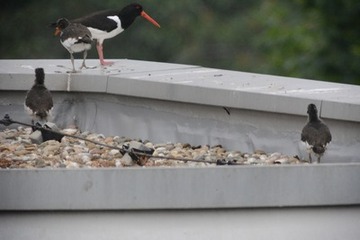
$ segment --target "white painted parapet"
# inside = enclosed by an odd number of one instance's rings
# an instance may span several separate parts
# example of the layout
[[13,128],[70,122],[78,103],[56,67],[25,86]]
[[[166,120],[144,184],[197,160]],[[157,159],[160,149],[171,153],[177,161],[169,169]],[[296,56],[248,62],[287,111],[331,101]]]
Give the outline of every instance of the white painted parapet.
[[[86,69],[77,74],[69,74],[65,72],[70,70],[68,60],[0,60],[0,90],[28,90],[32,84],[32,76],[36,67],[44,67],[48,85],[52,91],[90,92],[105,93],[181,102],[201,104],[279,113],[305,115],[307,103],[312,102],[321,107],[321,117],[331,119],[360,122],[360,86],[266,75],[208,68],[196,66],[153,62],[122,59],[116,61],[113,66],[104,68]],[[89,60],[89,65],[98,66],[98,60]]]

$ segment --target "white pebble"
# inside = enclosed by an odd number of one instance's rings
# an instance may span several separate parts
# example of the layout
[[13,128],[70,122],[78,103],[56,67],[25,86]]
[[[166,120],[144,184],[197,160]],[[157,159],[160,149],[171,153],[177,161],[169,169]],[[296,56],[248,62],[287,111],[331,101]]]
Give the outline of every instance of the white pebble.
[[79,168],[79,164],[75,162],[68,161],[66,165],[66,168],[73,169]]
[[115,154],[120,154],[120,151],[116,149],[113,149],[109,151],[109,154],[113,156],[117,155]]

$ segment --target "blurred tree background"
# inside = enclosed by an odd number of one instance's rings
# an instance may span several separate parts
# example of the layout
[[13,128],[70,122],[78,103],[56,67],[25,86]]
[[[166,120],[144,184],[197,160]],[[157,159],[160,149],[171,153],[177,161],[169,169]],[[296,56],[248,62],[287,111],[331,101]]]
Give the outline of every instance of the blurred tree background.
[[[160,30],[139,17],[129,29],[116,37],[104,42],[105,58],[124,58],[198,65],[225,69],[347,83],[360,84],[360,0],[354,0],[232,0],[171,0],[165,1],[157,0],[137,1],[143,5],[145,11],[161,24]],[[74,0],[70,1],[42,0],[18,0],[14,1],[3,1],[0,11],[0,46],[2,59],[27,58],[43,59],[62,58],[69,58],[69,54],[61,45],[49,25],[60,17],[73,19],[95,11],[112,8],[119,9],[131,2],[123,0]],[[89,58],[97,58],[96,48],[89,53]]]

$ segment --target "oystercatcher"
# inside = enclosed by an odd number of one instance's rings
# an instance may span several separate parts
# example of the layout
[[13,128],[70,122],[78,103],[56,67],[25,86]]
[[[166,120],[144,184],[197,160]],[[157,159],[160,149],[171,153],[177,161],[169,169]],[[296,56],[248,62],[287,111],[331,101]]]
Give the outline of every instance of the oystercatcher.
[[31,89],[27,93],[25,100],[25,109],[32,118],[32,123],[33,125],[35,120],[39,122],[43,125],[47,121],[49,116],[51,115],[51,111],[53,107],[53,101],[52,96],[49,90],[45,87],[44,82],[45,75],[43,68],[35,68],[35,82]]
[[85,62],[87,55],[87,51],[91,48],[92,38],[91,32],[88,29],[88,28],[78,23],[71,23],[65,18],[61,18],[57,20],[57,22],[51,25],[56,28],[55,35],[60,35],[60,41],[63,46],[68,50],[71,56],[71,60],[73,68],[72,72],[76,73],[77,71],[75,70],[73,53],[84,52],[83,61],[80,70],[84,67],[87,68]]
[[134,21],[136,17],[141,16],[149,21],[156,26],[159,27],[161,26],[145,12],[140,4],[133,3],[133,4],[128,5],[121,10],[107,10],[96,12],[86,16],[73,20],[71,21],[74,23],[80,23],[87,27],[90,31],[92,33],[92,37],[98,41],[96,45],[99,58],[101,65],[110,65],[113,63],[104,61],[103,48],[103,43],[105,39],[113,38],[115,36],[119,34],[130,26]]
[[317,162],[319,163],[321,157],[324,153],[328,144],[331,142],[332,138],[330,131],[328,127],[318,116],[318,110],[314,104],[309,104],[307,112],[308,114],[308,122],[304,127],[301,134],[301,139],[306,145],[309,152],[309,158],[310,164],[312,161],[311,154],[313,153],[318,157]]

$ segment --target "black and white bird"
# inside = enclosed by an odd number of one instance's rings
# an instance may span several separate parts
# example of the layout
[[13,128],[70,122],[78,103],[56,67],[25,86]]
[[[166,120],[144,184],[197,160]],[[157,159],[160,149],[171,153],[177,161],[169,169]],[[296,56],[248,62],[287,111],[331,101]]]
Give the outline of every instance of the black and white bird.
[[101,65],[110,65],[113,63],[104,61],[103,47],[103,43],[105,39],[112,38],[119,34],[128,28],[134,21],[136,17],[141,16],[159,28],[161,26],[145,12],[140,4],[134,3],[124,7],[123,9],[119,10],[107,10],[96,12],[91,14],[71,21],[71,22],[76,23],[80,23],[85,26],[89,29],[92,35],[93,39],[98,40],[96,45],[99,58]]
[[38,122],[42,125],[47,122],[53,108],[53,101],[52,96],[49,90],[45,87],[44,82],[45,76],[43,68],[35,68],[35,82],[31,89],[27,93],[24,104],[26,112],[32,117],[32,125],[35,121]]
[[74,62],[74,58],[73,53],[84,52],[83,57],[83,61],[80,69],[87,68],[85,62],[87,55],[87,51],[91,49],[92,37],[91,33],[88,28],[78,23],[71,23],[65,18],[61,18],[51,25],[55,28],[55,36],[59,35],[61,44],[69,51],[73,68],[72,73],[76,73]]
[[327,146],[332,140],[332,136],[328,127],[318,116],[318,111],[315,104],[309,104],[307,109],[308,117],[308,122],[304,127],[301,134],[301,141],[305,143],[309,152],[309,158],[310,164],[312,161],[311,154],[313,153],[318,158],[317,161],[319,163],[321,158],[325,151]]

